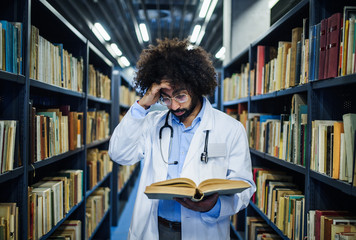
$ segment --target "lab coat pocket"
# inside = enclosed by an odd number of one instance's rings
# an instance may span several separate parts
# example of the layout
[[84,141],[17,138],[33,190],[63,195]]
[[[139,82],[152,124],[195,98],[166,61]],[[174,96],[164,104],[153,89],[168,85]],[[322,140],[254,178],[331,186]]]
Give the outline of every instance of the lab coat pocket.
[[210,173],[211,178],[225,178],[227,172],[228,164],[226,160],[226,144],[224,143],[212,143],[208,145],[208,161],[207,163],[203,163],[205,173]]

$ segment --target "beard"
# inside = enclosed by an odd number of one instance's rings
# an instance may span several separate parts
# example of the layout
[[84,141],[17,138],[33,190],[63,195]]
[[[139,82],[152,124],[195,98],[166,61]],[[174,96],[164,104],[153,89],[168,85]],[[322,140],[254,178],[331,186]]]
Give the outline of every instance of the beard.
[[[189,108],[183,108],[172,111],[174,110],[171,110],[171,112],[180,120],[178,121],[183,122],[187,117],[191,115],[197,105],[199,101],[199,98],[197,96],[193,96],[192,99],[190,106],[187,107]],[[181,113],[179,112],[183,112],[185,113],[177,117],[176,113]]]

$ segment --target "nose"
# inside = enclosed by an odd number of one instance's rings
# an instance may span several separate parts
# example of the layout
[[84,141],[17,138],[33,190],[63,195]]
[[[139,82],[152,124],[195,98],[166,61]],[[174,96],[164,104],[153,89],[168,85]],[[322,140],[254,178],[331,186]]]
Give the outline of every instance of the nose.
[[173,99],[172,98],[172,102],[170,108],[170,109],[174,111],[178,109],[180,106],[180,104]]

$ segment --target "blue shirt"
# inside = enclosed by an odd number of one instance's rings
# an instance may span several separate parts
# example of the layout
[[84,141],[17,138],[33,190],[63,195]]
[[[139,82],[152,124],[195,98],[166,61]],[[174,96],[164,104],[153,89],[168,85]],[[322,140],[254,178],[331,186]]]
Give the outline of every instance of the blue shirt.
[[[190,126],[186,128],[179,120],[174,114],[171,114],[172,118],[173,135],[171,152],[169,156],[168,162],[178,161],[178,164],[172,164],[168,165],[167,179],[171,179],[180,177],[183,165],[192,139],[196,131],[200,124],[202,116],[204,112],[206,104],[206,100],[204,99],[201,111],[198,114]],[[174,200],[159,200],[158,215],[168,220],[177,222],[181,222],[181,205]],[[142,107],[136,102],[131,109],[131,113],[133,117],[138,118],[142,118],[147,114],[149,110],[146,110]],[[209,216],[217,218],[219,216],[221,204],[219,198],[217,203],[211,210],[207,212],[201,214],[208,214]]]

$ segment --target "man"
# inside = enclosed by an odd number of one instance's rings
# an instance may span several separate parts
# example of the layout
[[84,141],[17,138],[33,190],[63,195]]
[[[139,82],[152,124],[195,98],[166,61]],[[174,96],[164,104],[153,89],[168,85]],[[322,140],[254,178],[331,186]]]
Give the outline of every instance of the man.
[[[142,52],[137,65],[136,85],[140,90],[143,97],[132,106],[115,130],[110,141],[109,154],[114,161],[124,165],[134,164],[143,159],[143,166],[128,239],[229,239],[230,233],[230,216],[247,206],[250,198],[255,190],[255,185],[252,179],[251,163],[246,133],[241,123],[222,112],[212,108],[211,104],[204,96],[212,94],[217,85],[215,71],[208,54],[200,47],[191,48],[187,40],[180,41],[176,39],[170,40],[158,40],[158,46],[151,46]],[[252,186],[241,193],[230,196],[220,196],[216,194],[208,197],[199,202],[194,202],[188,199],[162,200],[156,200],[148,199],[144,193],[145,187],[155,182],[178,177],[186,177],[192,179],[197,185],[204,180],[212,178],[234,179],[248,182]],[[149,108],[158,101],[167,106],[168,110],[149,112]]]

